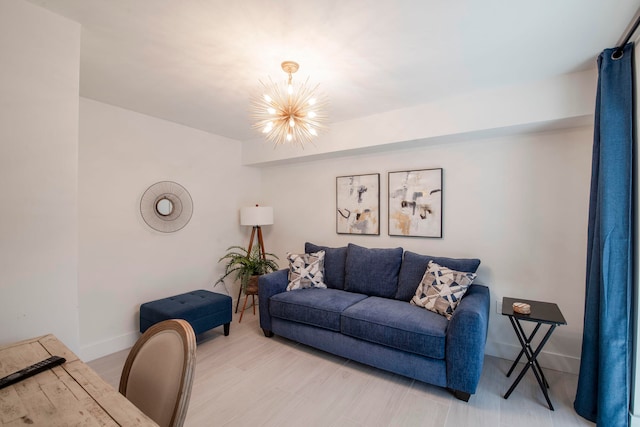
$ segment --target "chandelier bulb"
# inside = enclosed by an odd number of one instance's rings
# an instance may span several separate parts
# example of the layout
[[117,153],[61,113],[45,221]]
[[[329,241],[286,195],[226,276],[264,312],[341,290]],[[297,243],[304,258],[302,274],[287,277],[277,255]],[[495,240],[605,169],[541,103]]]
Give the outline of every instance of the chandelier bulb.
[[312,106],[315,105],[316,101],[316,99],[315,98],[311,98],[311,100],[310,98],[308,102],[310,106],[311,104]]
[[289,140],[289,143],[292,139],[292,134],[290,133],[288,133],[286,138],[288,142]]
[[309,118],[314,118],[316,117],[316,113],[313,111],[309,111],[309,113],[307,114]]
[[263,96],[266,102],[270,103],[272,102],[272,98],[267,94],[263,94],[265,95]]
[[274,113],[275,115],[276,111],[273,107],[269,107],[267,110],[268,113],[273,115]]
[[289,120],[289,125],[291,128],[295,127],[295,121],[293,117],[292,116]]

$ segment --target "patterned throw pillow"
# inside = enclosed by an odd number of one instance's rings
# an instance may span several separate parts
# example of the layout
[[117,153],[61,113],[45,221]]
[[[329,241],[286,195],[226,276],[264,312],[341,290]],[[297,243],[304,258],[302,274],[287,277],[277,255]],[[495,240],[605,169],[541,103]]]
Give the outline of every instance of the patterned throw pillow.
[[411,304],[416,305],[445,316],[449,320],[459,302],[477,275],[473,273],[459,272],[439,265],[430,260],[426,271],[416,291],[415,296],[411,299]]
[[306,254],[295,254],[287,253],[287,258],[289,261],[289,276],[288,274],[289,283],[286,290],[288,291],[297,289],[312,288],[328,288],[323,281],[324,275],[324,265],[325,251],[318,251],[318,252]]

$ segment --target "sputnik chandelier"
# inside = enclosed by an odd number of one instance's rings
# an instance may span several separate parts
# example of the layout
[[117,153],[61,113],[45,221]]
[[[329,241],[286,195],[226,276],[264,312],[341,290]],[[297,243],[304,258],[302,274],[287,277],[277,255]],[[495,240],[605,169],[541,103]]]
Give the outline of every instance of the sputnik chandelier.
[[264,134],[268,140],[274,143],[274,147],[288,142],[303,147],[305,143],[312,143],[312,139],[317,136],[319,132],[325,128],[326,115],[325,111],[326,99],[324,95],[318,92],[318,85],[311,87],[308,82],[308,78],[304,83],[293,82],[292,75],[300,69],[298,63],[291,61],[285,61],[281,65],[283,71],[288,74],[288,79],[285,84],[273,82],[270,77],[268,83],[260,82],[262,86],[262,94],[252,98],[252,118],[254,122],[253,127]]

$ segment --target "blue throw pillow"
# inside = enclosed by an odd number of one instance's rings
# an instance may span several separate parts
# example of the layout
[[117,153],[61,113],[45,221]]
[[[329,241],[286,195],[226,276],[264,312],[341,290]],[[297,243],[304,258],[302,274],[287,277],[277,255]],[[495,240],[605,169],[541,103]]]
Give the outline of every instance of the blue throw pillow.
[[[345,276],[345,290],[358,293],[374,296],[393,298],[397,291],[398,285],[398,276],[402,259],[403,248],[383,249],[371,249],[358,246],[350,243],[347,248],[347,252]],[[414,293],[420,279],[419,279],[414,288]]]
[[481,262],[479,259],[460,259],[422,255],[408,251],[405,251],[402,263],[400,270],[398,288],[395,295],[395,299],[409,302],[415,294],[417,288],[420,283],[430,261],[456,271],[470,273],[475,273]]
[[307,242],[305,245],[305,253],[314,253],[322,250],[325,251],[324,270],[324,283],[330,288],[343,290],[345,281],[345,265],[347,253],[347,247],[333,248],[317,245]]

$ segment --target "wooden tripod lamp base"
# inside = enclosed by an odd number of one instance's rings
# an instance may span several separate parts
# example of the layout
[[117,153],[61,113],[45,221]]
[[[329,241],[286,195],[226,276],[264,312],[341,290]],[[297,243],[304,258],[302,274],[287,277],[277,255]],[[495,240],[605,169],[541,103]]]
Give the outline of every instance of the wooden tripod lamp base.
[[257,225],[253,227],[248,248],[248,253],[250,256],[255,236],[257,233],[258,239],[258,243],[260,250],[261,258],[266,259],[266,254],[262,232],[261,226]]

